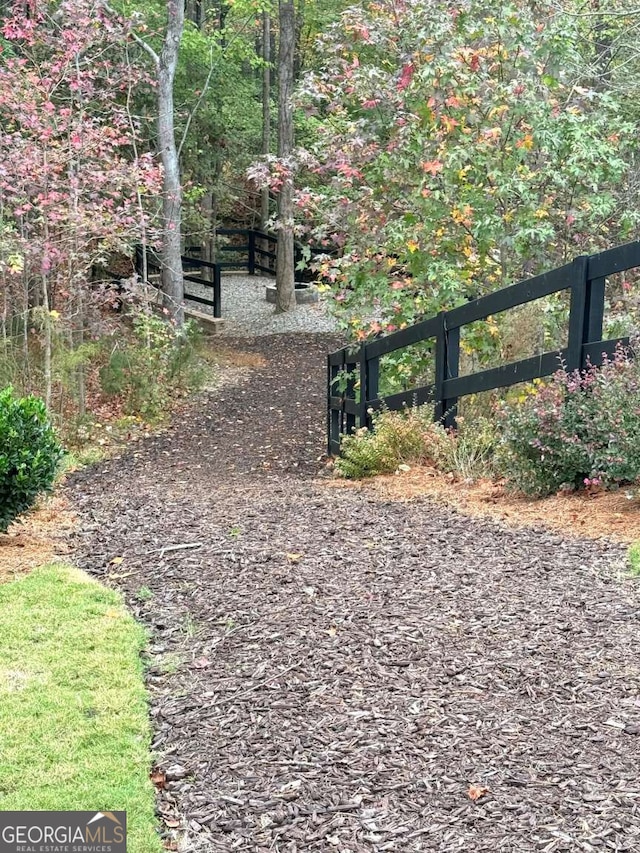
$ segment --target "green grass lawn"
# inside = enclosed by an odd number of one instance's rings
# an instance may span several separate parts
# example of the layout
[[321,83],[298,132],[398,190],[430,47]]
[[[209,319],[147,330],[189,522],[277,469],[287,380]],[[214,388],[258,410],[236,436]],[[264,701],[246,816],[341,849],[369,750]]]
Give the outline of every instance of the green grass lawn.
[[148,778],[150,733],[140,653],[146,641],[145,632],[126,611],[119,596],[79,571],[68,566],[54,565],[40,568],[28,576],[0,586],[0,810],[127,810],[129,853],[156,853],[162,848],[155,831],[153,788]]

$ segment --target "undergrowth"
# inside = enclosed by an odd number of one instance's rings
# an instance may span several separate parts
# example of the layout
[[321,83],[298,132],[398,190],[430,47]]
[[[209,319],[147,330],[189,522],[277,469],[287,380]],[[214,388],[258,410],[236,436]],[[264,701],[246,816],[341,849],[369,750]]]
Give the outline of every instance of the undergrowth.
[[205,367],[199,356],[201,345],[201,334],[196,324],[187,321],[182,329],[177,329],[153,314],[138,314],[133,321],[133,335],[127,339],[116,337],[99,372],[101,389],[106,395],[121,398],[123,413],[130,415],[138,415],[149,421],[157,420],[168,407],[172,399],[181,393],[199,389],[205,382]]
[[458,417],[457,430],[447,430],[431,421],[432,407],[424,406],[397,412],[383,411],[373,416],[372,431],[360,430],[344,438],[336,469],[343,477],[358,478],[396,471],[402,466],[427,463],[467,481],[483,476],[501,475],[509,488],[534,497],[542,497],[558,491],[586,488],[590,491],[637,483],[640,479],[640,363],[629,350],[620,349],[599,368],[591,366],[582,371],[559,370],[553,376],[510,391],[501,403],[491,402],[493,416],[471,406],[469,417]]
[[631,574],[635,577],[640,577],[640,542],[636,541],[630,546],[628,552],[628,561]]
[[589,488],[614,488],[637,481],[640,476],[640,363],[626,350],[620,348],[612,359],[606,359],[602,367],[570,372],[561,369],[548,379],[530,387],[516,400],[503,405],[500,418],[501,439],[496,457],[496,464],[511,486],[531,496],[542,497],[562,489]]
[[446,429],[432,420],[432,408],[428,406],[418,406],[398,412],[384,410],[373,415],[373,427],[371,431],[361,429],[343,439],[340,457],[335,461],[338,474],[346,478],[357,479],[384,473],[393,473],[403,465],[430,464],[447,473],[453,473],[465,479],[475,479],[490,473],[493,448],[496,440],[495,432],[489,419],[481,418],[467,421],[461,418],[457,430]]
[[[137,308],[127,314],[104,322],[85,332],[85,340],[77,346],[65,331],[54,326],[52,339],[50,403],[49,414],[65,446],[80,454],[86,446],[104,446],[132,434],[143,433],[148,426],[162,422],[180,400],[207,384],[214,368],[209,361],[207,349],[198,325],[188,322],[181,330],[152,312]],[[44,354],[39,336],[35,333],[27,338],[20,336],[3,341],[0,350],[0,384],[12,385],[18,395],[45,395]]]

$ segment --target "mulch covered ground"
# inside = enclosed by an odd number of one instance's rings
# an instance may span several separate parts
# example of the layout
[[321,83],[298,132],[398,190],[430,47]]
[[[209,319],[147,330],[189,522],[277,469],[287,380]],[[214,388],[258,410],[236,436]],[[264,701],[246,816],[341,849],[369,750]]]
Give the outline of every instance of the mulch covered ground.
[[124,590],[132,607],[150,627],[149,678],[158,762],[159,808],[168,831],[199,851],[463,851],[467,853],[640,850],[640,585],[625,576],[623,547],[465,517],[423,498],[402,504],[368,492],[326,488],[320,473],[324,448],[325,354],[336,342],[325,335],[295,335],[244,340],[237,345],[264,355],[267,364],[206,399],[166,434],[147,440],[121,457],[71,478],[67,491],[82,520],[75,541],[78,563]]

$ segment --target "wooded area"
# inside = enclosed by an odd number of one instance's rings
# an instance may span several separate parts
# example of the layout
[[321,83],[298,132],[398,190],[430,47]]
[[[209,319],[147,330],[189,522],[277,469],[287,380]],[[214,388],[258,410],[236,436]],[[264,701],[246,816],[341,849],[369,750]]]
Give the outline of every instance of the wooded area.
[[[0,287],[2,296],[0,378],[21,390],[41,392],[52,411],[65,418],[85,415],[87,376],[105,368],[105,355],[126,315],[149,316],[159,286],[176,346],[184,323],[184,280],[180,257],[196,246],[207,270],[216,259],[225,227],[274,228],[278,238],[276,311],[295,310],[293,238],[304,248],[307,272],[316,276],[347,334],[360,341],[390,332],[559,265],[578,254],[596,252],[639,236],[637,93],[640,75],[635,37],[640,21],[636,8],[625,2],[460,2],[443,5],[432,0],[393,0],[350,7],[340,0],[294,3],[148,1],[131,5],[83,0],[76,3],[4,4],[0,56],[2,166],[0,176]],[[499,315],[464,329],[460,349],[471,367],[489,367],[563,346],[569,304],[554,294],[513,316]],[[636,277],[634,272],[608,279],[604,336],[629,335],[637,323]],[[428,368],[425,353],[393,364],[399,391]],[[155,250],[161,259],[161,279],[133,266],[136,247]],[[140,332],[142,345],[150,346],[149,330]]]

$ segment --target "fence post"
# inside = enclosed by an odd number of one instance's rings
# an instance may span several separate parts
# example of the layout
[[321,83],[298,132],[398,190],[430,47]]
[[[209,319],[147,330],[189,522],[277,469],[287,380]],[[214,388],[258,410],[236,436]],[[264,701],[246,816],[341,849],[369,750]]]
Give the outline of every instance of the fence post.
[[249,275],[255,275],[255,256],[256,236],[255,232],[252,228],[248,233],[248,269]]
[[[595,279],[589,279],[587,269],[586,289],[585,324],[583,338],[583,343],[596,342],[602,340],[604,312],[605,292],[606,278],[602,277]],[[582,368],[587,367],[582,358],[581,365]]]
[[[335,429],[336,434],[334,440],[334,411],[331,400],[333,393],[333,381],[335,377],[331,360],[330,352],[327,356],[327,456],[331,457],[333,452],[332,443],[335,440],[339,441],[339,431]],[[336,415],[340,413],[336,412]]]
[[434,421],[440,421],[445,413],[443,394],[443,386],[446,370],[446,330],[444,320],[444,312],[439,312],[438,317],[439,323],[436,338],[434,397]]
[[[345,354],[344,369],[347,373],[348,378],[344,394],[345,404],[347,400],[356,400],[356,379],[355,370],[357,363],[353,358]],[[344,414],[343,429],[343,434],[352,434],[356,427],[356,414],[345,410]]]
[[365,427],[371,429],[372,423],[372,419],[369,413],[369,404],[377,399],[378,395],[379,379],[379,357],[369,358],[367,354],[367,344],[363,343],[361,349],[360,378],[360,427]]
[[362,342],[360,350],[360,403],[359,428],[368,427],[367,401],[368,397],[368,374],[367,349],[366,342]]
[[434,421],[443,421],[444,426],[455,426],[455,419],[457,407],[457,398],[447,398],[444,388],[444,383],[449,379],[457,377],[459,372],[459,346],[460,330],[458,326],[451,329],[447,328],[447,311],[439,312],[439,327],[436,341],[434,404]]
[[[379,390],[379,366],[380,360],[378,356],[368,359],[367,392],[368,400],[372,402],[378,398]],[[367,426],[371,428],[371,419],[369,415],[367,418]]]
[[221,318],[221,268],[219,263],[215,263],[213,270],[213,310],[214,318]]
[[582,367],[583,346],[588,329],[589,321],[587,315],[587,296],[588,256],[583,255],[574,259],[573,263],[570,306],[566,367],[569,372]]
[[[340,357],[338,363],[330,363],[329,370],[329,388],[328,390],[330,413],[329,455],[332,455],[333,451],[332,444],[335,443],[339,449],[341,438],[345,431],[344,394],[337,388],[336,384],[340,373],[345,370],[345,364],[346,352],[344,348],[338,352]],[[331,397],[341,397],[341,403],[339,408],[331,405]]]
[[[460,327],[456,327],[449,329],[446,327],[447,316],[446,312],[444,317],[445,333],[445,370],[444,381],[458,377],[459,373],[460,331]],[[455,427],[458,401],[457,397],[447,397],[443,387],[443,414],[445,427]]]

